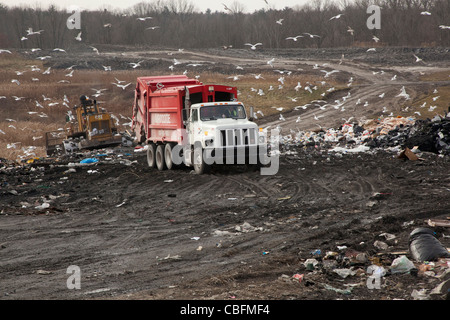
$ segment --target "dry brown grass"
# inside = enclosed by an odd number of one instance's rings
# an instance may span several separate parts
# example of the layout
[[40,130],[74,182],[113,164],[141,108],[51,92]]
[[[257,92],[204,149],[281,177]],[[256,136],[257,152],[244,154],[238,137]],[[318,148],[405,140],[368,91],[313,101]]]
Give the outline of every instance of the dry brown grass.
[[448,111],[449,106],[450,108],[450,86],[443,86],[436,88],[437,92],[435,94],[433,89],[429,92],[422,94],[413,101],[415,102],[411,105],[414,112],[418,111],[421,115],[419,118],[423,119],[428,118],[432,118],[436,115],[445,115]]
[[[141,76],[170,74],[164,70],[131,70],[113,71],[79,70],[75,68],[71,77],[67,76],[71,71],[60,69],[51,69],[49,74],[42,74],[48,67],[41,60],[27,60],[17,55],[3,54],[0,64],[0,96],[5,96],[5,99],[0,99],[0,158],[19,160],[29,157],[45,157],[45,132],[56,130],[64,126],[67,112],[78,103],[80,95],[86,95],[94,99],[94,89],[107,89],[104,94],[96,98],[99,104],[109,112],[113,113],[120,120],[119,131],[129,128],[123,125],[130,120],[124,120],[120,116],[131,117],[131,112],[136,78]],[[331,87],[336,87],[340,85],[330,78],[325,86],[321,84],[323,77],[307,75],[295,76],[281,75],[270,70],[262,73],[263,79],[255,79],[253,75],[245,75],[238,81],[234,81],[224,74],[208,72],[199,73],[201,81],[206,84],[213,83],[236,86],[239,91],[239,100],[243,102],[247,108],[251,106],[267,115],[279,113],[275,108],[284,107],[283,112],[316,99],[322,99],[321,94]],[[115,86],[116,78],[131,84],[124,90]],[[309,83],[311,88],[317,87],[312,94],[303,89]],[[280,83],[278,79],[284,76],[285,82],[282,89],[277,88]],[[259,95],[251,89],[262,89],[265,95]],[[298,92],[294,89],[298,81],[303,86]],[[64,96],[69,100],[68,107],[64,105]],[[26,71],[21,75],[17,75],[15,71]],[[10,81],[17,78],[19,85]],[[32,71],[33,66],[39,68],[39,71]],[[14,96],[23,97],[19,100],[15,100]],[[296,103],[288,98],[297,98]],[[31,153],[27,152],[31,148],[35,148]],[[14,148],[11,143],[17,143]],[[187,76],[194,77],[194,73]],[[44,97],[52,99],[46,101]],[[49,103],[58,103],[53,106]],[[273,85],[273,90],[268,89]],[[38,102],[42,107],[37,106]]]

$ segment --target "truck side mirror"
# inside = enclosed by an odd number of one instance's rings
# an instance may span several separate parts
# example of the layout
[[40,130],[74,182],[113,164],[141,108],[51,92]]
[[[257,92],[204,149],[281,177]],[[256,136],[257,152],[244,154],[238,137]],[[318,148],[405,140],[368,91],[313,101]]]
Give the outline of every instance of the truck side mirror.
[[249,112],[249,118],[248,116],[249,121],[254,121],[254,110],[252,106],[251,105]]

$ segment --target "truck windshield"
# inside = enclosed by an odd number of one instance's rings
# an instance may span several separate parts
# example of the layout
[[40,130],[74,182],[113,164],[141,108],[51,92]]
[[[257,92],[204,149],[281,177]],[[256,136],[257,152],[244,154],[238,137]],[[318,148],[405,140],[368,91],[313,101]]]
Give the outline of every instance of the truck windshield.
[[205,106],[200,108],[200,118],[202,121],[215,120],[221,118],[246,119],[245,108],[241,105],[214,105],[212,106]]

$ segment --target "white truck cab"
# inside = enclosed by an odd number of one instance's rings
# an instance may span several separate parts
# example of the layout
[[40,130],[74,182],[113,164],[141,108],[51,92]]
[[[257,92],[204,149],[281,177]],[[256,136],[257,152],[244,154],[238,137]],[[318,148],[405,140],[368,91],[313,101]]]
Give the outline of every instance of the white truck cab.
[[193,104],[190,106],[189,113],[185,118],[186,131],[188,140],[185,144],[190,146],[184,150],[185,162],[194,166],[194,170],[198,173],[203,173],[211,164],[261,164],[260,157],[267,149],[267,143],[265,135],[262,129],[258,127],[256,123],[252,121],[252,117],[248,118],[243,103],[231,101],[232,102],[213,102]]

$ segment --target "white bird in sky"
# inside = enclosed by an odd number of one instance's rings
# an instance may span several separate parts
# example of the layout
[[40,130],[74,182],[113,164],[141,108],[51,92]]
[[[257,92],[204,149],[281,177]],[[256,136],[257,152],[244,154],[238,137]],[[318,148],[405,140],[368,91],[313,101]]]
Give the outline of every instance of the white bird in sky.
[[323,115],[315,116],[317,115],[313,114],[314,115],[314,119],[318,121],[320,118],[325,117]]
[[133,69],[138,68],[136,67],[140,67],[140,64],[145,61],[140,61],[136,63],[127,63],[130,64]]
[[4,49],[0,49],[0,54],[3,53],[7,53],[11,54],[13,53],[9,50]]
[[11,96],[16,100],[14,101],[19,101],[25,98],[26,97]]
[[276,23],[280,25],[282,25],[282,23],[284,19],[282,18],[276,21]]
[[233,11],[229,8],[223,3],[221,4],[224,6],[224,10],[232,12],[230,11]]
[[302,35],[297,35],[299,36],[291,36],[286,38],[286,40],[292,40],[296,42],[298,38],[303,37]]
[[315,37],[320,38],[320,36],[318,35],[316,35],[308,33],[303,33],[309,36],[310,38],[314,38]]
[[77,36],[76,35],[75,40],[80,41],[82,41],[81,34],[82,36],[82,32],[79,32]]
[[376,48],[370,48],[365,52],[375,52],[376,50]]
[[68,77],[73,77],[73,74],[74,70],[70,70],[72,71],[64,76]]
[[66,50],[60,48],[56,48],[51,51],[55,51],[67,53]]
[[28,36],[38,34],[42,34],[40,33],[44,31],[45,30],[33,31],[33,29],[31,26],[27,31],[26,29],[27,35]]
[[91,49],[99,55],[99,53],[98,49],[92,46],[89,46]]
[[50,74],[51,67],[49,67],[41,74]]
[[147,27],[146,30],[154,30],[160,28],[160,26],[150,26],[152,27]]
[[330,77],[328,76],[334,73],[339,72],[339,70],[325,71],[327,70],[320,70],[320,71],[325,73],[325,77],[324,75],[325,78]]
[[340,13],[342,14],[339,14],[330,18],[329,21],[333,20],[334,19],[338,19],[343,15],[345,14]]
[[400,95],[399,93],[397,96],[398,97],[403,97],[407,99],[405,100],[409,100],[410,98],[409,94],[406,93],[406,90],[404,86],[401,89]]
[[118,87],[123,88],[121,89],[125,90],[125,88],[129,86],[131,83],[131,82],[125,85],[121,85],[116,83],[111,83],[117,86]]
[[229,79],[233,79],[233,81],[237,81],[240,80],[241,75],[238,75],[234,76],[226,77]]
[[271,66],[273,69],[273,64],[275,60],[275,58],[270,59],[268,62],[267,60],[267,64]]
[[279,120],[281,121],[285,121],[286,120],[282,114],[279,115]]
[[348,32],[353,36],[354,35],[354,31],[349,25],[347,31]]
[[302,87],[300,82],[297,82],[297,84],[294,89],[296,90],[294,91],[300,91],[298,90],[302,88]]
[[149,16],[147,17],[138,17],[137,20],[144,21],[148,20],[153,19],[153,18]]
[[20,85],[20,82],[16,79],[11,80],[12,83],[17,83],[15,84]]
[[427,16],[431,15],[431,13],[427,11],[423,11],[422,13],[421,11],[421,15],[427,15]]
[[96,91],[95,95],[96,94],[101,94],[102,92],[108,90],[106,89],[98,89],[92,88],[90,89]]
[[254,50],[256,50],[256,48],[258,45],[262,45],[262,43],[250,44],[252,43],[246,43],[244,44],[252,47],[249,49]]
[[417,55],[413,54],[413,55],[416,59],[415,63],[416,61],[416,63],[419,62],[423,62],[423,59],[419,58]]

